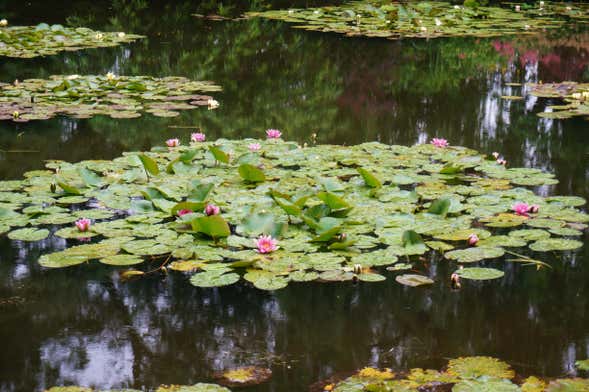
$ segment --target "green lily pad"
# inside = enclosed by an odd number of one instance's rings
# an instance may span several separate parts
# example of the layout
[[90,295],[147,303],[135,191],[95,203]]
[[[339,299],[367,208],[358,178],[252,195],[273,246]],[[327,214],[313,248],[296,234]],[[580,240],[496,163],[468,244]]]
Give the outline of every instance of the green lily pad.
[[33,242],[42,240],[48,237],[50,233],[47,229],[24,228],[13,231],[8,234],[8,237],[13,240],[16,240]]
[[582,242],[575,240],[564,239],[558,238],[551,238],[549,239],[539,240],[529,245],[529,248],[535,251],[541,252],[554,251],[561,251],[574,250],[579,248],[583,246]]
[[497,258],[503,256],[505,252],[502,248],[496,247],[476,247],[459,250],[456,250],[445,253],[444,257],[451,260],[454,260],[460,263],[471,263],[479,261],[485,259]]
[[496,279],[500,278],[504,276],[504,272],[493,268],[472,267],[470,268],[463,268],[454,272],[461,277],[466,279],[477,280],[487,280]]
[[214,271],[209,272],[203,272],[192,275],[190,279],[190,283],[195,286],[200,287],[219,287],[224,286],[231,285],[239,281],[240,277],[237,273],[224,273],[220,274]]
[[122,254],[114,255],[99,259],[99,262],[109,265],[118,266],[122,266],[135,265],[144,262],[144,260],[141,256]]
[[413,274],[407,274],[403,275],[398,275],[395,279],[397,282],[407,286],[415,287],[425,285],[433,284],[434,282],[433,280],[425,276]]

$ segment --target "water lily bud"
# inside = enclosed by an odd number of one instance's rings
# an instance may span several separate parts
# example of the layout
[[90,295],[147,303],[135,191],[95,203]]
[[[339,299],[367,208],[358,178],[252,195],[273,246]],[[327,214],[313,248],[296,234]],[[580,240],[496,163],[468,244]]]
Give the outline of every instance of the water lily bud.
[[0,22],[0,27],[6,27],[8,25],[8,21],[5,19],[1,19]]
[[106,78],[108,81],[112,81],[116,79],[116,75],[114,73],[110,72],[109,71],[106,75]]
[[477,244],[479,240],[479,237],[475,234],[473,233],[468,236],[468,244],[471,246],[473,246]]
[[356,274],[358,274],[362,273],[362,265],[360,264],[354,264],[353,268],[353,272]]
[[55,183],[51,183],[50,186],[50,191],[53,193],[57,192],[56,191],[56,185]]
[[15,118],[15,119],[20,117],[20,112],[18,111],[14,111],[12,114],[13,118]]
[[454,289],[459,289],[461,288],[460,277],[458,274],[454,273],[451,276],[451,287]]

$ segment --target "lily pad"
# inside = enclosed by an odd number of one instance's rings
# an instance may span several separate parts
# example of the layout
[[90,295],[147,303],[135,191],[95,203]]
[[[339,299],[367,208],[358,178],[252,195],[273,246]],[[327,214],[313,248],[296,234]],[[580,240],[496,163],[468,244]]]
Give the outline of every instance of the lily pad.
[[454,272],[461,277],[466,279],[477,280],[487,280],[496,279],[500,278],[504,276],[504,272],[493,268],[472,267],[470,268],[463,268]]
[[433,284],[434,282],[433,280],[425,276],[413,274],[407,274],[403,275],[399,275],[394,279],[399,283],[408,286],[415,287],[425,285]]

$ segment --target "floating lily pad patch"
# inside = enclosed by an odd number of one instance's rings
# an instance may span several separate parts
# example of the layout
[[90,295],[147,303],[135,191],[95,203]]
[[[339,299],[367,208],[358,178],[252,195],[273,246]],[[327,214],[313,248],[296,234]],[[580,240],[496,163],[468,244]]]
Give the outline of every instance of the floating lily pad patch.
[[318,8],[275,10],[248,13],[248,17],[260,17],[294,23],[296,28],[315,31],[340,33],[349,36],[358,36],[397,39],[406,37],[421,38],[469,36],[488,37],[515,34],[530,34],[548,29],[559,28],[572,19],[580,23],[587,22],[587,7],[582,4],[571,5],[545,1],[542,6],[517,9],[512,5],[501,7],[473,7],[453,5],[447,2],[386,2],[379,0],[363,0],[349,2],[339,6],[329,6]]
[[62,51],[74,51],[89,48],[111,47],[135,41],[144,36],[119,32],[103,32],[81,27],[75,28],[65,27],[59,24],[51,25],[43,23],[36,26],[10,26],[0,27],[0,56],[4,56],[20,58],[30,58],[41,56],[54,55]]
[[[543,98],[560,99],[563,104],[550,106],[543,112],[539,112],[538,116],[545,118],[560,119],[566,119],[579,116],[587,118],[589,115],[589,83],[567,82],[558,83],[541,83],[537,84],[531,83],[527,85],[529,89],[529,94]],[[582,205],[583,201],[573,197],[564,199],[554,198],[550,201],[567,203],[572,206],[577,206]]]
[[[146,112],[158,116],[178,115],[178,110],[187,110],[203,106],[214,108],[219,104],[210,96],[201,94],[220,91],[220,87],[210,82],[193,81],[182,77],[170,77],[158,78],[142,76],[117,76],[111,73],[102,76],[58,75],[52,76],[48,79],[29,79],[10,84],[0,83],[0,120],[10,120],[18,122],[47,119],[59,115],[64,115],[79,118],[88,118],[98,115],[105,115],[115,118],[135,118]],[[94,172],[83,167],[80,174],[87,185],[100,187],[99,179]],[[60,202],[69,204],[82,203],[86,200],[76,193],[70,193],[69,198],[63,198]]]
[[[389,279],[410,287],[434,283],[422,271],[420,257],[437,253],[450,263],[481,263],[502,258],[507,249],[528,248],[535,251],[572,251],[583,244],[569,237],[582,233],[587,216],[576,207],[582,200],[552,197],[551,201],[535,194],[532,189],[511,182],[525,175],[540,182],[553,179],[537,169],[507,169],[493,161],[486,161],[478,152],[462,147],[437,147],[431,144],[408,147],[369,143],[348,147],[325,145],[305,147],[278,139],[233,141],[221,139],[214,142],[187,141],[142,152],[129,152],[111,161],[47,162],[47,170],[27,173],[22,181],[0,181],[0,188],[10,189],[12,201],[0,207],[0,224],[13,240],[37,241],[54,236],[67,239],[67,249],[42,255],[38,262],[46,268],[60,268],[99,262],[120,269],[133,265],[141,275],[153,273],[153,265],[141,261],[154,261],[172,273],[186,274],[191,285],[204,288],[227,286],[242,281],[261,290],[276,290],[310,281],[373,284]],[[388,188],[400,189],[393,182],[396,177],[414,178],[412,197],[403,197],[403,209],[399,209],[399,199],[379,198],[378,193]],[[503,271],[476,264],[460,273],[466,279],[497,279]],[[477,162],[467,177],[461,172],[449,173],[443,168],[463,162]],[[524,202],[535,203],[535,212],[516,214],[512,205]],[[500,189],[488,189],[489,179],[504,181]],[[263,152],[250,152],[248,144],[259,143]],[[83,198],[84,203],[59,203],[73,197]],[[364,169],[350,168],[351,159]],[[466,208],[451,207],[455,199]],[[493,211],[479,212],[490,204]],[[416,174],[428,171],[427,179]]]
[[260,384],[270,379],[272,372],[270,369],[261,367],[250,366],[228,370],[217,376],[221,384],[231,386],[247,386]]

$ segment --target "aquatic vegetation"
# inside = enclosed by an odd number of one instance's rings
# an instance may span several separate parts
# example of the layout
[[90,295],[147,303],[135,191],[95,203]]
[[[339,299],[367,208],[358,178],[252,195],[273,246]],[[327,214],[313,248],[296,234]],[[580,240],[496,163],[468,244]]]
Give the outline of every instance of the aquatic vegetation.
[[[36,241],[55,235],[72,241],[65,250],[44,255],[38,260],[43,267],[58,268],[79,265],[94,260],[110,265],[134,265],[159,259],[160,268],[131,272],[136,277],[169,267],[171,271],[192,272],[191,283],[202,288],[234,284],[242,279],[265,291],[283,288],[292,282],[325,281],[381,282],[387,278],[381,268],[391,273],[417,267],[412,273],[396,275],[396,282],[410,287],[435,283],[431,278],[419,272],[418,256],[437,251],[447,259],[475,265],[455,271],[457,279],[491,280],[503,277],[501,269],[484,267],[485,260],[502,258],[507,248],[528,248],[534,252],[567,251],[581,247],[583,242],[568,238],[584,229],[589,216],[577,209],[585,200],[572,196],[541,197],[525,187],[556,183],[552,175],[533,168],[505,168],[492,158],[463,147],[438,148],[431,144],[409,147],[367,143],[350,147],[323,145],[302,148],[295,143],[278,140],[250,140],[233,141],[221,139],[213,142],[174,143],[174,147],[157,147],[148,152],[130,152],[111,161],[47,162],[47,169],[26,173],[24,180],[0,181],[0,229],[13,240]],[[527,203],[527,216],[510,212],[516,202]],[[249,144],[260,144],[262,152],[250,152]],[[90,218],[80,230],[74,222]],[[536,212],[530,212],[529,205],[538,205]],[[62,226],[52,234],[48,228]],[[528,256],[512,253],[522,260]],[[75,243],[90,238],[91,243]]]
[[272,373],[271,369],[252,366],[245,367],[229,370],[224,372],[218,376],[220,384],[231,386],[247,386],[260,384],[270,379]]
[[22,81],[16,81],[12,84],[0,83],[0,120],[11,120],[17,122],[48,119],[57,115],[65,115],[77,118],[90,118],[97,115],[107,115],[113,118],[135,118],[141,116],[142,111],[161,117],[173,117],[179,115],[178,110],[189,110],[201,106],[207,106],[211,96],[196,94],[200,93],[220,91],[220,87],[210,82],[192,81],[182,77],[171,77],[157,78],[142,76],[100,76],[60,75],[50,77],[50,79],[29,79]]
[[80,27],[76,28],[71,28],[56,24],[51,26],[45,23],[34,26],[8,26],[8,22],[4,18],[0,23],[0,56],[4,56],[20,58],[31,58],[39,56],[53,55],[63,51],[72,51],[90,48],[110,47],[135,41],[144,36],[119,32],[102,32]]
[[380,37],[390,39],[396,39],[405,37],[426,38],[454,36],[466,36],[487,37],[511,34],[528,34],[554,28],[562,27],[568,20],[587,22],[587,8],[583,3],[566,6],[561,3],[549,2],[540,7],[527,7],[520,9],[502,7],[458,6],[445,2],[392,3],[380,0],[351,1],[339,6],[329,6],[318,8],[275,10],[246,13],[250,17],[261,17],[295,23],[297,28],[316,31],[341,33],[350,36]]
[[539,112],[538,116],[546,118],[559,119],[565,119],[578,116],[582,116],[589,117],[589,83],[563,82],[562,83],[530,84],[526,85],[530,88],[529,94],[539,97],[546,98],[553,98],[563,100],[565,104],[561,105],[554,105],[548,106],[547,111]]
[[[523,380],[514,382],[515,373],[510,369],[509,365],[494,358],[488,357],[465,357],[451,360],[450,359],[447,371],[420,368],[412,369],[408,373],[402,373],[396,377],[390,372],[391,377],[372,377],[370,373],[364,374],[365,369],[369,369],[373,372],[381,372],[377,369],[366,368],[336,384],[327,384],[324,391],[347,392],[377,392],[394,391],[399,392],[425,390],[430,391],[487,392],[540,392],[544,391],[549,392],[563,391],[578,392],[587,391],[589,387],[589,380],[577,378],[559,379],[548,382],[532,375]],[[521,385],[515,384],[520,381]]]

